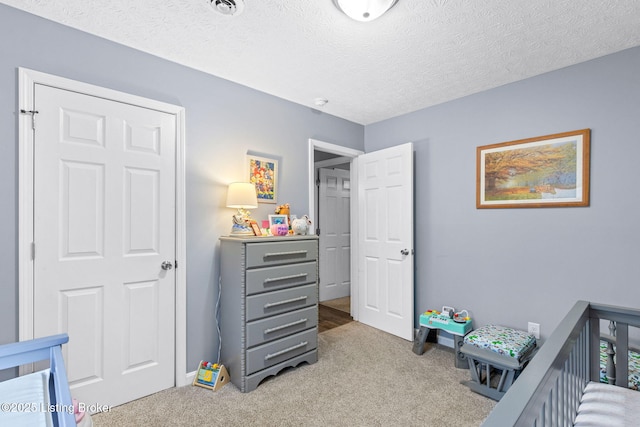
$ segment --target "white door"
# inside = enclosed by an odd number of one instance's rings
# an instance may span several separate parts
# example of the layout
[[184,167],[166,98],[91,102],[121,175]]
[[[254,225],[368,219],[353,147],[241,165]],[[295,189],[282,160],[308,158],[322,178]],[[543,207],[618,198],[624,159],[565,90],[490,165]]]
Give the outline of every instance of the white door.
[[320,280],[319,295],[320,301],[324,301],[349,296],[351,283],[350,278],[350,240],[351,236],[350,229],[350,192],[351,186],[349,170],[321,168],[319,172],[319,195],[320,261]]
[[175,167],[176,119],[173,115],[141,107],[37,84],[35,91],[34,193],[34,337],[64,332],[69,333],[69,344],[63,348],[72,395],[87,404],[116,405],[174,386],[175,270],[171,269],[175,259]]
[[408,340],[413,340],[414,320],[414,275],[413,252],[413,152],[412,143],[398,146],[358,156],[358,228],[359,254],[358,265],[359,295],[359,321],[366,324]]

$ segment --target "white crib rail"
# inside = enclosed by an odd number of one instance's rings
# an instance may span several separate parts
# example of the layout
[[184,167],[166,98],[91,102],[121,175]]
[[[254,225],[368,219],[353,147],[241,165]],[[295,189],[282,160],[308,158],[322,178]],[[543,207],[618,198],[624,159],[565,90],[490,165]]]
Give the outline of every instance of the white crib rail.
[[[590,381],[599,381],[599,363],[600,319],[615,321],[617,328],[615,361],[617,366],[617,378],[627,378],[628,362],[628,326],[640,327],[640,310],[591,303],[584,301],[578,301],[561,322],[514,384],[496,406],[483,425],[488,427],[517,426],[533,426],[537,427],[558,426],[572,426],[575,418],[585,386]],[[626,381],[618,386],[626,387]]]

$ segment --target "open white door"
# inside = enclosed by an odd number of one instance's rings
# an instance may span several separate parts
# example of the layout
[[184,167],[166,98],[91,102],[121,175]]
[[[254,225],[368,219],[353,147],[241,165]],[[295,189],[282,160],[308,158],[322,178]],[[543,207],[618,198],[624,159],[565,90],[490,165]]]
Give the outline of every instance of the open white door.
[[376,328],[408,340],[413,340],[414,322],[413,207],[413,148],[410,143],[358,156],[358,280],[359,288],[358,303],[359,321]]

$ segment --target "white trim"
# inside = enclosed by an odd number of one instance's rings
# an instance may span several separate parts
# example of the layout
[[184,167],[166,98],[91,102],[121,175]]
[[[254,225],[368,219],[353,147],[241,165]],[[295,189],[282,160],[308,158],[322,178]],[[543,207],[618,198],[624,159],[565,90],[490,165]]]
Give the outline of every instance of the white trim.
[[360,206],[359,199],[359,177],[360,158],[359,156],[352,159],[350,171],[351,187],[350,209],[351,211],[350,222],[351,242],[351,266],[350,270],[351,290],[350,313],[354,320],[359,321],[359,302],[361,285],[359,279],[361,275],[359,271],[359,253],[361,249],[359,243],[359,238],[360,228],[358,219]]
[[[33,339],[34,320],[33,303],[33,263],[31,259],[31,244],[33,240],[33,226],[34,222],[33,211],[33,190],[34,186],[33,177],[33,166],[34,152],[33,147],[34,135],[31,123],[31,115],[19,113],[19,159],[18,188],[19,194],[18,237],[19,316],[19,341]],[[26,71],[19,68],[19,109],[30,111],[34,110],[34,80]],[[24,373],[21,367],[20,374]]]
[[319,161],[314,163],[314,167],[315,169],[324,168],[330,168],[333,166],[342,165],[346,163],[350,163],[352,158],[344,156],[340,157],[338,157],[321,161]]
[[[314,224],[316,224],[315,217],[316,164],[314,162],[314,150],[340,155],[347,158],[345,162],[350,161],[351,165],[350,169],[351,189],[357,189],[357,159],[359,155],[364,154],[364,152],[357,150],[321,141],[309,138],[308,160],[309,180],[309,207],[308,211]],[[351,275],[351,315],[357,322],[358,318],[358,304],[354,303],[358,300],[359,293],[358,274],[357,274],[358,262],[358,243],[357,222],[358,202],[357,191],[352,191],[350,199],[351,255],[351,267],[350,271]]]
[[[175,115],[176,119],[176,254],[178,265],[176,272],[175,319],[175,365],[174,370],[175,386],[188,385],[186,362],[186,260],[185,187],[185,109],[182,107],[48,74],[24,68],[19,68],[19,109],[34,110],[34,84],[40,84],[139,106]],[[19,290],[19,340],[33,339],[34,333],[33,290],[34,283],[31,247],[34,219],[33,168],[34,156],[33,147],[34,135],[29,114],[20,114],[19,123],[19,226],[18,254]]]
[[186,262],[186,142],[186,112],[184,107],[173,106],[177,108],[176,117],[176,192],[175,196],[176,210],[175,225],[176,261],[178,266],[176,270],[175,309],[175,377],[176,387],[187,385],[192,381],[181,382],[187,369],[186,342],[187,321]]
[[193,384],[193,382],[196,376],[198,371],[196,370],[188,372],[187,372],[185,376],[185,385]]

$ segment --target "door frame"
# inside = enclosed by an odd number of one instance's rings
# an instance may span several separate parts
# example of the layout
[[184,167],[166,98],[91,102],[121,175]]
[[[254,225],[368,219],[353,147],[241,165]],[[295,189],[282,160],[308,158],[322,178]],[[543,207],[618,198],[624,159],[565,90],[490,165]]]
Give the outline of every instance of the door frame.
[[[309,210],[313,224],[316,224],[315,212],[316,166],[314,162],[314,150],[325,152],[342,156],[350,159],[350,171],[351,189],[357,189],[357,183],[358,171],[357,160],[358,156],[365,153],[362,151],[353,149],[310,138],[308,148],[309,194]],[[354,303],[358,300],[359,293],[358,270],[358,234],[357,223],[358,201],[358,195],[352,191],[350,199],[351,258],[350,272],[351,290],[351,304],[350,313],[354,320],[358,321],[358,304]]]
[[[19,67],[18,72],[19,91],[18,96],[19,109],[17,113],[19,117],[18,141],[19,145],[18,200],[19,210],[18,223],[19,341],[34,339],[34,264],[31,244],[34,240],[34,132],[31,111],[35,110],[34,103],[35,85],[40,84],[168,113],[176,117],[175,221],[176,239],[176,261],[179,268],[174,269],[176,275],[175,298],[175,364],[174,369],[175,387],[190,384],[186,367],[186,265],[185,176],[185,108],[162,102],[41,72]],[[37,121],[37,112],[33,120]]]

